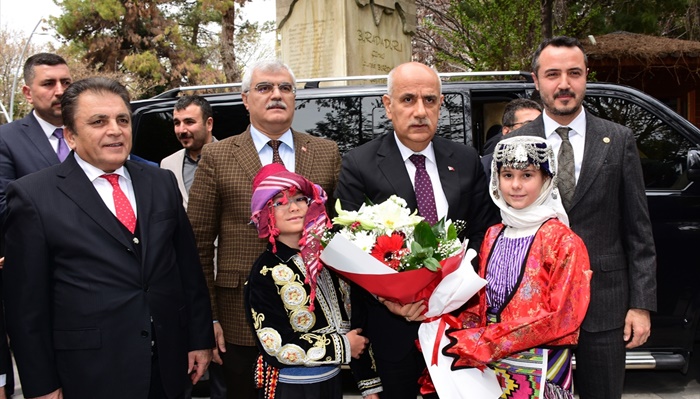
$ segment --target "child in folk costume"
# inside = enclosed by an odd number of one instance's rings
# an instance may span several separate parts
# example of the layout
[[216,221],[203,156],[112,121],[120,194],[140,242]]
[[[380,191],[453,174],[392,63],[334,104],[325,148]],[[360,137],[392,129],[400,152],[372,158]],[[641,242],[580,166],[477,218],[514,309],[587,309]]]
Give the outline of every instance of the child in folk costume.
[[582,240],[569,229],[567,216],[557,190],[556,161],[551,147],[542,138],[525,136],[505,139],[497,145],[491,167],[490,195],[501,211],[502,222],[489,228],[481,248],[479,274],[489,282],[478,298],[461,316],[464,328],[447,331],[450,343],[444,350],[445,355],[454,357],[453,369],[468,367],[491,367],[496,371],[503,390],[502,398],[573,398],[572,370],[572,348],[577,344],[579,328],[588,308],[591,273],[587,251]]
[[268,247],[254,263],[245,288],[245,300],[248,317],[258,339],[257,344],[261,354],[256,373],[261,398],[303,398],[310,399],[343,398],[339,365],[350,363],[351,358],[362,358],[360,362],[351,366],[365,397],[377,399],[381,386],[378,378],[371,370],[367,338],[360,335],[361,329],[350,330],[350,286],[322,266],[318,258],[321,250],[320,236],[331,226],[324,207],[327,197],[323,189],[297,174],[287,171],[282,165],[274,163],[262,168],[255,177],[251,202],[252,220],[258,230],[260,238],[269,238]]

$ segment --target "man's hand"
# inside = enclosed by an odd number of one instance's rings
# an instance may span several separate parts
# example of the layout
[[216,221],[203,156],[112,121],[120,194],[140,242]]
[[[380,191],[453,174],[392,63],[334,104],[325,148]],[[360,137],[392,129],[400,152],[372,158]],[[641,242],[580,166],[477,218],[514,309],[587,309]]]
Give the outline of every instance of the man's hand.
[[362,329],[358,328],[350,331],[346,334],[346,336],[350,344],[352,357],[358,359],[363,352],[369,342],[369,339],[361,335]]
[[4,263],[5,257],[0,257],[0,268],[1,270],[4,266]]
[[629,309],[625,319],[624,334],[623,338],[626,342],[629,341],[626,346],[627,349],[631,349],[639,346],[645,343],[648,339],[650,335],[650,329],[651,325],[650,320],[650,315],[648,310],[638,309]]
[[[39,397],[31,398],[27,398],[30,399],[62,399],[63,397],[61,388],[60,388],[56,390],[46,395],[44,395]],[[4,392],[4,388],[3,386],[3,390]]]
[[365,395],[363,399],[379,399],[379,395],[375,393],[374,394],[370,394],[366,396]]
[[379,302],[385,305],[389,311],[399,316],[404,317],[408,321],[422,321],[426,319],[426,318],[423,314],[426,308],[424,301],[420,301],[404,305],[394,302],[385,299],[381,297],[378,297]]
[[204,349],[202,350],[189,351],[188,356],[188,373],[190,376],[193,385],[197,383],[203,375],[207,368],[212,358],[212,349]]
[[222,366],[223,362],[219,352],[226,352],[225,342],[223,330],[219,322],[214,322],[213,326],[215,337],[216,346],[213,350],[213,361]]

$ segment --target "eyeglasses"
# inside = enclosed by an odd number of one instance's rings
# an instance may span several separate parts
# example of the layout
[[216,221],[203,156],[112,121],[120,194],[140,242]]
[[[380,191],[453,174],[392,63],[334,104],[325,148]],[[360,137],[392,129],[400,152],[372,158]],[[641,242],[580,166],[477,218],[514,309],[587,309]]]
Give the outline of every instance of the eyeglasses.
[[293,197],[288,199],[284,197],[272,202],[272,206],[276,209],[285,210],[289,209],[290,205],[293,203],[298,207],[305,207],[309,205],[311,201],[311,198],[304,196]]
[[279,90],[282,94],[293,94],[296,92],[296,88],[290,83],[285,82],[277,84],[266,82],[262,82],[255,85],[254,88],[258,93],[263,94],[267,94],[273,91],[275,86],[277,86]]
[[517,122],[509,125],[505,125],[507,126],[505,127],[514,128],[519,125],[522,127],[522,126],[527,124],[533,121],[534,120],[525,120],[527,121]]

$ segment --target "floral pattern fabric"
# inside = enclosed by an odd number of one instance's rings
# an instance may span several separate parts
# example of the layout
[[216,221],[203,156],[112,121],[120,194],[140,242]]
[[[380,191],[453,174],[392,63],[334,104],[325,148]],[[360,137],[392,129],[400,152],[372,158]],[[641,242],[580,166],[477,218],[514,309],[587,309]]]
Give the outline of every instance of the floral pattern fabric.
[[[577,343],[579,328],[586,313],[590,297],[590,282],[591,274],[587,250],[581,239],[557,219],[551,219],[543,224],[536,233],[518,276],[519,283],[494,316],[494,322],[489,322],[485,290],[480,293],[477,301],[472,301],[460,317],[463,328],[449,330],[446,334],[451,342],[444,350],[445,355],[454,357],[453,368],[493,366],[493,362],[537,347],[554,348],[571,347]],[[495,243],[506,227],[499,223],[488,230],[481,249],[479,275],[484,278],[488,273],[487,268]]]

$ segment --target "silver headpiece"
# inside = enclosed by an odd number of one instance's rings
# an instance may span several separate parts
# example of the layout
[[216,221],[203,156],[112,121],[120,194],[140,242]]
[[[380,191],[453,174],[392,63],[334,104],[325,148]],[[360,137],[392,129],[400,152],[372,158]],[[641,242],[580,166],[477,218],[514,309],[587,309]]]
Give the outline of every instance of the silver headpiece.
[[[504,166],[521,170],[526,168],[531,164],[538,169],[542,169],[552,177],[552,183],[555,188],[557,187],[556,170],[556,162],[553,150],[544,139],[534,136],[518,136],[504,139],[498,143],[494,152],[491,168],[491,186],[494,195],[498,198],[498,190],[497,192],[499,173],[500,169]],[[555,199],[557,190],[554,190],[553,195]]]

